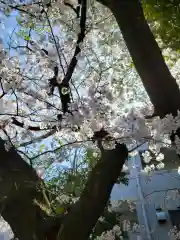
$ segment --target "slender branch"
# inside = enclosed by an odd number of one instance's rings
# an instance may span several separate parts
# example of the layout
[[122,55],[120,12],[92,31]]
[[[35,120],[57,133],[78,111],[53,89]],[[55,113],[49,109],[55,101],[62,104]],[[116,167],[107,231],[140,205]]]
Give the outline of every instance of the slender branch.
[[42,135],[36,138],[31,140],[32,141],[25,142],[19,145],[21,146],[18,147],[25,147],[38,141],[43,140],[53,135],[56,131],[54,128],[53,130],[49,131],[49,132]]
[[56,41],[55,37],[51,24],[49,17],[46,10],[45,9],[43,5],[43,9],[45,13],[48,23],[48,24],[50,28],[51,33],[53,38],[53,40],[55,44],[56,49],[58,56],[60,65],[65,76],[65,72],[62,62],[61,57],[59,52],[58,45]]
[[145,142],[141,143],[135,147],[129,150],[128,152],[130,153],[137,149],[141,146],[145,144],[147,141],[148,140],[144,141]]
[[[53,94],[54,90],[54,87],[58,87],[59,94],[61,101],[62,106],[62,110],[64,114],[68,112],[70,113],[69,109],[69,105],[71,101],[70,90],[69,83],[78,61],[77,59],[77,55],[81,52],[80,43],[82,43],[85,37],[86,23],[86,15],[87,7],[86,0],[83,0],[81,6],[80,28],[81,29],[77,39],[75,51],[73,56],[68,67],[65,75],[61,83],[58,83],[57,80],[57,75],[54,76],[54,78],[50,79],[50,83],[51,89],[52,90],[50,94]],[[66,94],[63,93],[63,89],[65,89],[66,88],[68,90]],[[48,19],[48,15],[47,18],[50,26],[50,22]],[[45,11],[46,15],[48,14]],[[56,42],[54,37],[55,44]],[[58,48],[57,51],[59,54]],[[57,44],[56,44],[56,48],[57,48]]]
[[176,190],[180,190],[176,188],[167,188],[169,189],[156,190],[149,193],[143,196],[146,198],[150,195],[156,193],[162,192],[166,192]]
[[80,6],[78,5],[76,9],[71,3],[67,2],[64,1],[64,4],[69,7],[74,11],[77,16],[78,19],[79,17]]
[[7,93],[4,91],[2,83],[2,78],[0,76],[0,85],[3,93],[2,94],[0,97],[1,100]]
[[[35,156],[31,158],[33,160],[45,154],[52,153],[56,153],[57,152],[64,147],[65,147],[75,144],[80,144],[85,142],[83,141],[73,141],[75,142],[71,142],[64,144],[57,148],[52,150],[48,150]],[[92,140],[88,140],[86,141],[90,141]]]
[[6,94],[4,91],[0,97],[1,100]]
[[86,0],[83,0],[82,3],[81,10],[80,27],[81,30],[79,34],[78,33],[78,37],[74,54],[72,58],[68,68],[65,76],[62,82],[65,84],[69,83],[69,82],[71,78],[75,68],[77,64],[77,60],[76,56],[81,52],[81,48],[80,48],[79,44],[82,43],[85,37],[86,23],[86,19],[87,5]]
[[17,118],[12,117],[11,120],[12,118],[12,122],[11,123],[17,126],[22,128],[26,128],[27,130],[36,131],[44,131],[50,129],[56,130],[57,129],[56,125],[55,125],[51,127],[45,128],[43,129],[37,126],[29,126],[25,127],[24,123],[21,122],[16,119]]
[[[7,5],[12,9],[17,10],[23,13],[27,14],[32,17],[35,18],[37,18],[35,17],[37,16],[32,13],[21,8],[21,7],[9,4]],[[4,1],[2,0],[1,0],[1,4],[2,3],[6,5],[8,4]]]

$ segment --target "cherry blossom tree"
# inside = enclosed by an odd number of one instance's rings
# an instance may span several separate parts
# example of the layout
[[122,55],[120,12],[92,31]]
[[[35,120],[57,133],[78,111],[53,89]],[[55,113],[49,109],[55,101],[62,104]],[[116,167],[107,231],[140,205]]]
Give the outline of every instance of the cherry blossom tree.
[[179,103],[180,95],[179,88],[175,80],[171,74],[163,59],[161,51],[157,44],[145,18],[143,13],[143,9],[141,5],[140,1],[114,1],[103,0],[99,2],[101,2],[111,10],[115,17],[120,28],[136,68],[140,76],[144,86],[147,92],[154,107],[154,113],[159,116],[163,118],[166,114],[170,114],[176,115],[179,108]]
[[[14,11],[18,14],[16,18],[18,25],[6,43],[2,39],[0,47],[1,65],[0,75],[1,87],[0,105],[1,109],[0,118],[0,151],[2,158],[0,162],[0,180],[2,214],[3,218],[9,223],[17,239],[67,239],[88,239],[92,231],[108,202],[113,185],[117,180],[128,156],[135,153],[139,146],[147,142],[157,161],[157,165],[147,165],[145,171],[163,167],[163,157],[160,153],[160,147],[172,145],[168,136],[179,128],[179,107],[179,90],[175,80],[171,75],[165,63],[153,36],[144,18],[142,9],[139,1],[109,1],[103,2],[108,8],[99,3],[90,1],[70,2],[54,1],[35,1],[31,2],[21,1],[0,1],[3,22]],[[55,162],[63,162],[66,155],[61,154],[64,148],[75,148],[91,149],[99,158],[88,174],[87,181],[80,195],[67,211],[62,214],[54,215],[49,214],[49,193],[45,183],[41,178],[44,173],[44,168]],[[155,113],[164,119],[153,119],[149,121],[144,116],[152,114],[152,106],[148,98],[147,93],[155,109]],[[143,154],[145,163],[149,163],[152,157],[150,151]],[[133,62],[142,80],[140,80],[133,66],[128,50],[132,56]],[[128,49],[126,47],[112,13],[115,17],[120,28]],[[177,152],[180,146],[178,137],[176,140]],[[164,116],[169,113],[176,117]],[[145,34],[140,38],[139,32]],[[105,234],[115,234],[111,231]],[[149,47],[147,52],[147,42]],[[147,92],[144,91],[143,84]]]

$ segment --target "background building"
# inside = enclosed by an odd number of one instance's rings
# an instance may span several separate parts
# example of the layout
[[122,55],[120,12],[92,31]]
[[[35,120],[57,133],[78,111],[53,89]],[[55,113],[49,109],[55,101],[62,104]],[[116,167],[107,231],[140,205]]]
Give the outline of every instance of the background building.
[[[167,168],[162,170],[154,171],[151,175],[147,175],[142,172],[142,163],[141,158],[139,154],[134,157],[128,160],[129,172],[129,185],[127,186],[120,184],[116,184],[113,189],[111,196],[113,200],[131,200],[135,202],[136,209],[133,215],[129,210],[128,212],[128,207],[124,205],[120,210],[126,219],[134,219],[135,222],[137,216],[137,221],[141,228],[136,231],[136,233],[129,232],[130,239],[133,240],[162,240],[160,239],[167,240],[172,239],[169,235],[170,231],[173,227],[173,225],[180,226],[180,196],[179,192],[180,188],[180,177],[177,170],[168,170]],[[173,156],[170,153],[169,157]],[[171,163],[169,167],[172,167]],[[140,149],[141,151],[145,149]],[[136,214],[136,216],[131,217]]]

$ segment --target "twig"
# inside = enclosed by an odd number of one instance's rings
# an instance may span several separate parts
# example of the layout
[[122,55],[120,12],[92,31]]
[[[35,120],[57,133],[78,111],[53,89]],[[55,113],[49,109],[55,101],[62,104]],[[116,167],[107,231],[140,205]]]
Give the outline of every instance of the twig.
[[[23,9],[18,6],[14,6],[10,4],[7,5],[9,6],[9,7],[15,10],[18,10],[19,11],[27,14],[34,18],[37,18],[36,15],[35,15],[30,12]],[[7,4],[5,1],[1,0],[1,3],[5,4],[6,6]]]
[[26,142],[23,143],[18,146],[20,147],[25,147],[38,141],[43,140],[54,134],[56,131],[54,128],[53,130],[49,131],[49,132],[42,135],[30,141]]

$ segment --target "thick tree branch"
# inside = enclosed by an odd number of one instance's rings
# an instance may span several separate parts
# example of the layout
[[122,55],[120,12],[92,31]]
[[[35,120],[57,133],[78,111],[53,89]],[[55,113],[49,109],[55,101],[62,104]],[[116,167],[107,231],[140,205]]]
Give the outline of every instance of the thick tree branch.
[[16,118],[12,117],[11,120],[12,118],[12,122],[11,123],[17,126],[22,128],[26,128],[27,130],[36,131],[43,131],[53,129],[51,130],[56,130],[57,128],[55,125],[46,129],[43,129],[38,126],[31,126],[25,127],[24,123],[17,120]]
[[72,58],[68,68],[65,76],[62,82],[65,84],[69,83],[69,82],[71,78],[75,68],[77,64],[77,55],[81,52],[81,48],[80,48],[79,44],[82,43],[85,37],[86,23],[87,2],[86,1],[88,0],[82,0],[81,13],[80,24],[80,28],[81,30],[79,34],[78,33],[78,37],[74,54]]
[[36,142],[43,140],[53,135],[56,131],[56,129],[55,131],[54,129],[44,134],[29,141],[21,143],[19,147],[25,147]]
[[6,151],[4,145],[4,141],[0,138],[0,151],[1,155],[0,164],[0,206],[1,214],[5,220],[9,223],[16,237],[20,240],[34,240],[32,239],[45,240],[46,235],[48,227],[46,225],[49,220],[49,218],[46,213],[41,209],[37,203],[42,204],[46,204],[44,197],[40,188],[40,185],[43,184],[42,180],[38,177],[34,169],[29,166],[20,156],[15,150],[16,149],[11,148],[10,151]]
[[86,23],[87,4],[87,0],[82,0],[81,7],[80,27],[81,30],[79,34],[78,33],[78,37],[74,54],[69,65],[66,73],[61,83],[58,87],[61,100],[62,104],[63,111],[64,113],[68,112],[69,107],[68,105],[70,102],[70,93],[69,93],[64,96],[62,93],[63,88],[65,87],[69,89],[69,82],[71,78],[76,66],[78,61],[77,58],[78,54],[80,54],[81,50],[80,45],[78,44],[82,43],[85,37]]
[[175,80],[171,74],[164,60],[161,52],[144,16],[143,11],[141,4],[139,0],[100,0],[101,4],[102,3],[110,9],[114,15],[116,19],[121,31],[136,68],[136,69],[140,76],[144,86],[148,94],[153,105],[154,105],[155,113],[161,117],[163,117],[167,114],[171,113],[176,116],[177,110],[180,109],[180,93],[179,88]]
[[117,144],[115,149],[111,150],[105,150],[102,155],[98,162],[92,171],[89,177],[86,185],[84,189],[78,202],[73,205],[69,212],[65,217],[60,231],[58,237],[59,240],[71,240],[73,239],[84,240],[88,239],[89,236],[98,219],[102,213],[109,199],[110,195],[112,189],[114,184],[119,176],[123,165],[125,161],[128,156],[128,150],[124,144]]
[[[78,61],[77,58],[78,54],[81,52],[80,43],[82,43],[85,37],[86,25],[87,4],[86,0],[82,0],[81,7],[80,27],[80,32],[77,39],[75,51],[73,56],[70,62],[64,77],[61,83],[58,83],[57,79],[57,75],[56,73],[52,79],[50,79],[51,93],[52,95],[54,88],[54,87],[58,87],[58,89],[62,105],[62,110],[64,114],[68,112],[69,112],[70,97],[70,93],[69,81],[70,81],[76,66]],[[63,89],[65,89],[69,90],[66,94],[63,93]]]

